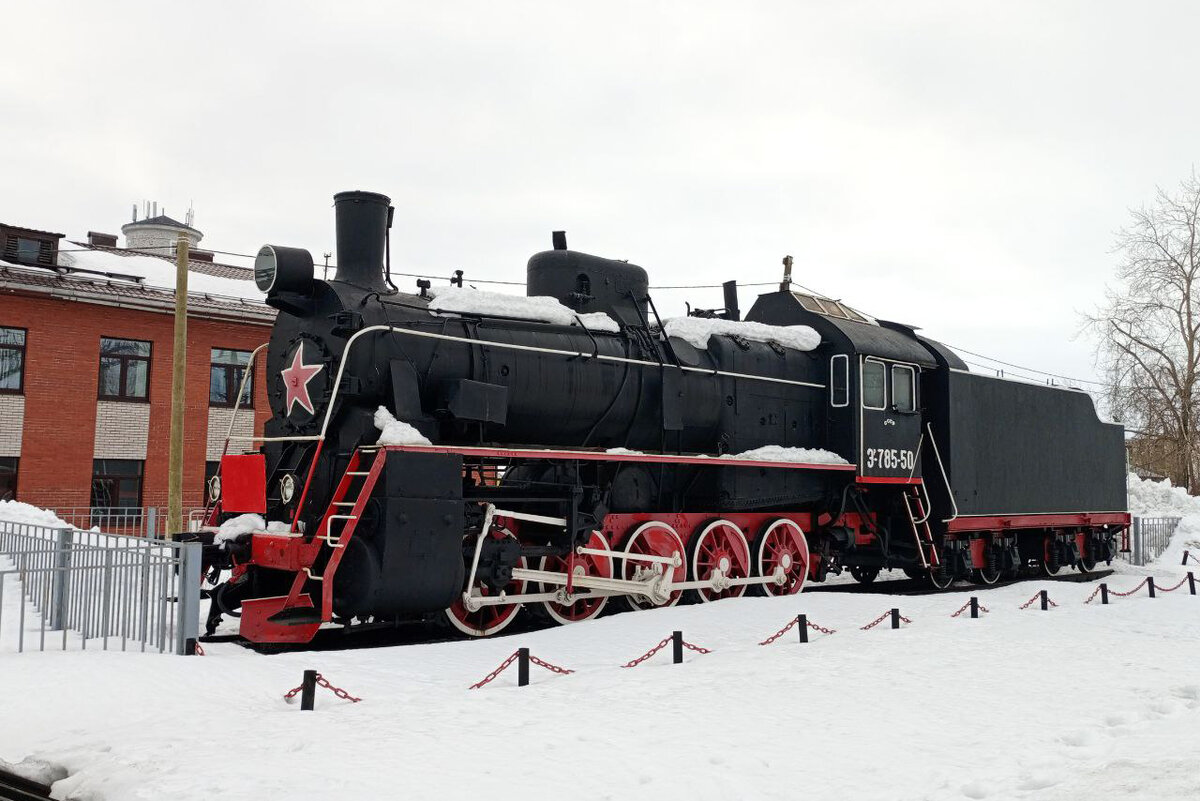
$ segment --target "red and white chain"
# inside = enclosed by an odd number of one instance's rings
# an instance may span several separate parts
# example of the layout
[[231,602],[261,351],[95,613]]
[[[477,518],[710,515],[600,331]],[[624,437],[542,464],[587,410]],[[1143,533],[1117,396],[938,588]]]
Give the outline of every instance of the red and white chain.
[[574,673],[575,671],[571,669],[566,669],[544,661],[531,654],[529,657],[529,661],[534,664],[547,669],[554,673],[562,675],[568,675]]
[[761,646],[765,646],[770,645],[796,626],[798,622],[798,618],[793,618],[788,624],[777,632],[766,639],[758,643]]
[[1168,588],[1159,586],[1155,586],[1156,591],[1167,592],[1172,592],[1180,588],[1188,581],[1188,577],[1184,576],[1178,583],[1172,587]]
[[[949,617],[956,618],[958,617],[971,606],[971,602],[969,601]],[[989,613],[990,611],[980,603],[977,606],[978,611],[984,613]]]
[[836,630],[823,627],[808,620],[807,624],[809,628],[823,634],[830,635],[835,634]]
[[[348,700],[354,703],[361,702],[362,699],[351,695],[344,690],[333,685],[320,674],[316,674],[316,684],[334,693],[334,695],[343,700]],[[284,696],[284,701],[291,701],[295,696],[301,692],[303,688],[303,684],[288,691]]]
[[[860,627],[860,630],[866,631],[873,628],[885,620],[892,614],[892,610],[888,610],[879,617],[867,625]],[[898,620],[906,624],[911,624],[912,620],[899,614]]]
[[1090,604],[1100,593],[1103,587],[1098,586],[1089,597],[1084,601],[1084,605]]
[[[1022,610],[1026,609],[1041,598],[1042,598],[1042,591],[1039,591],[1030,599],[1019,607]],[[1046,602],[1048,606],[1056,608],[1058,604],[1046,596]]]
[[512,664],[519,657],[519,651],[515,651],[507,658],[495,669],[486,676],[480,681],[470,686],[470,689],[477,689],[487,684],[493,680]]
[[1148,583],[1150,579],[1146,578],[1132,589],[1126,592],[1121,592],[1116,590],[1110,589],[1109,592],[1110,595],[1115,595],[1119,597],[1128,597],[1139,591],[1144,586]]
[[672,637],[668,636],[655,646],[644,654],[621,666],[623,668],[631,668],[639,665],[653,656],[672,641]]
[[707,654],[712,653],[712,649],[705,648],[682,640],[682,646],[698,653],[703,654]]

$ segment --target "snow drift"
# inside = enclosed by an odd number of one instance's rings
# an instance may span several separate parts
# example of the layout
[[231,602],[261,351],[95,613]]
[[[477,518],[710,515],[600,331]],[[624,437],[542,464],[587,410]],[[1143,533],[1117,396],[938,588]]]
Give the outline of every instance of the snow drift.
[[767,342],[802,351],[813,351],[820,343],[820,336],[811,326],[774,326],[761,323],[692,317],[670,318],[664,322],[664,331],[669,336],[680,338],[701,349],[707,349],[711,335],[724,335],[737,336],[752,341]]
[[617,322],[603,312],[579,314],[552,297],[544,296],[527,297],[451,286],[430,289],[433,298],[429,304],[430,311],[435,313],[484,314],[577,327],[580,321],[590,330],[616,333],[619,329]]

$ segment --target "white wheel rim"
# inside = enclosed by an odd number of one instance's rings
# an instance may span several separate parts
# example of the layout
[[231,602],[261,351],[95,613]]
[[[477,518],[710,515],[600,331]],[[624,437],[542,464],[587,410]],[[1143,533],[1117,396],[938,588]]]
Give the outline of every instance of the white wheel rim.
[[[562,605],[552,601],[542,601],[542,607],[550,618],[560,625],[567,625],[594,619],[604,610],[608,601],[608,596],[602,596],[594,609],[584,617],[575,618],[564,616],[560,610]],[[611,549],[606,539],[600,531],[593,531],[593,537],[589,539],[588,547],[595,548],[609,552],[609,556],[605,557],[608,564],[610,577],[614,575],[615,565]],[[538,585],[541,592],[551,592],[559,589],[558,585]],[[577,564],[573,572],[575,576],[586,575],[586,567]],[[543,557],[539,562],[539,567],[544,570],[549,557]],[[577,601],[587,600],[578,597]]]
[[[683,560],[685,552],[682,539],[672,526],[658,521],[647,521],[639,526],[629,537],[623,550],[624,555],[634,553],[631,549],[644,532],[653,529],[660,529],[670,535],[674,541],[679,557]],[[646,609],[661,606],[667,607],[676,605],[682,596],[681,592],[676,591],[671,593],[669,599],[661,605],[654,604],[642,596],[627,596],[630,603],[641,609]],[[622,559],[621,574],[624,578],[625,572],[626,560]],[[664,570],[669,568],[673,571],[678,569],[663,565]]]
[[[791,519],[781,518],[771,523],[762,536],[757,555],[757,567],[759,576],[765,576],[766,546],[773,532],[781,526],[791,528],[796,534],[802,547],[800,561],[804,568],[797,583],[796,589],[789,593],[785,593],[782,585],[771,583],[761,585],[769,595],[796,594],[802,591],[803,586],[807,579],[810,554],[808,548],[807,539],[801,527]],[[791,557],[790,553],[780,560],[780,565],[786,571],[791,569]]]
[[[723,519],[718,519],[707,525],[696,540],[691,561],[691,578],[699,581],[697,560],[700,555],[700,549],[706,539],[719,528],[725,527],[735,532],[738,540],[746,555],[748,562],[750,557],[750,548],[744,532],[737,526],[730,521]],[[709,603],[720,598],[709,597],[709,593],[730,593],[724,597],[741,597],[745,592],[748,585],[743,584],[721,590],[697,589],[696,594],[702,602]],[[717,568],[726,563],[729,559],[722,559]],[[726,571],[725,578],[733,578]]]

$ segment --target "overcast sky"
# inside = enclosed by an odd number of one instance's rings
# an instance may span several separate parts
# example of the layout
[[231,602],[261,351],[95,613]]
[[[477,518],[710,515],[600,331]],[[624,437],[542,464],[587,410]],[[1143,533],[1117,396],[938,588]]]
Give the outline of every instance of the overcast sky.
[[[1113,234],[1159,185],[1172,186],[1192,170],[1200,141],[1195,42],[1200,6],[1193,2],[733,2],[225,3],[0,3],[6,36],[0,52],[0,221],[83,236],[89,229],[117,233],[137,200],[153,200],[179,219],[193,202],[206,248],[253,253],[264,241],[333,251],[332,194],[347,188],[390,194],[397,209],[393,269],[442,274],[459,267],[475,278],[522,279],[527,256],[550,246],[550,230],[566,228],[571,248],[641,263],[656,284],[778,281],[782,255],[794,255],[796,280],[880,317],[916,324],[938,339],[1004,360],[1087,379],[1094,377],[1091,342],[1079,336],[1079,312],[1096,304],[1114,268]],[[655,297],[674,314],[684,303],[720,306],[720,291],[662,291]],[[742,290],[743,309],[759,289]]]

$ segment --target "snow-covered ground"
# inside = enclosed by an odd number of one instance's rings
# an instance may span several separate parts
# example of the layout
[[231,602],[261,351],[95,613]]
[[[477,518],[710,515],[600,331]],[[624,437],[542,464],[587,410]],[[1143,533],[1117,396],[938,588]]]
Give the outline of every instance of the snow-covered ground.
[[[564,796],[582,799],[846,798],[851,799],[1192,799],[1200,797],[1200,599],[1182,589],[1150,600],[1144,591],[1106,606],[1083,604],[1096,585],[1034,581],[976,593],[991,611],[980,620],[950,617],[969,593],[896,598],[882,594],[809,593],[789,598],[752,598],[615,616],[584,624],[480,641],[261,656],[233,644],[211,644],[200,658],[93,652],[0,655],[4,726],[0,726],[0,758],[16,763],[28,756],[68,772],[53,788],[58,798],[95,799],[250,797],[300,799],[376,798],[529,799]],[[523,644],[540,658],[578,671],[563,677],[533,666],[531,687],[517,688],[515,666],[481,690],[466,689]],[[281,700],[308,667],[365,700],[353,705],[321,690],[312,714]],[[619,668],[677,628],[712,654],[687,653],[686,665],[670,665],[669,648],[638,668]],[[799,612],[838,633],[799,645],[794,630],[769,647],[756,645]],[[1183,567],[1163,561],[1146,569],[1121,566],[1109,585],[1127,590],[1149,574],[1168,587],[1184,576]],[[901,630],[857,630],[895,604],[914,622]],[[1048,612],[1017,608],[1044,586],[1059,606]]]

